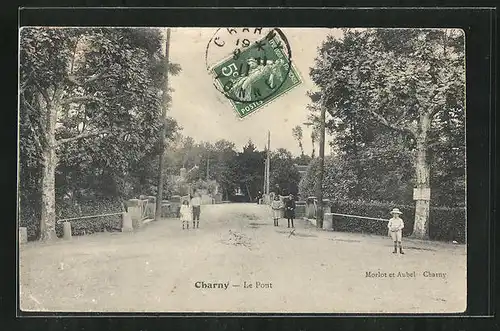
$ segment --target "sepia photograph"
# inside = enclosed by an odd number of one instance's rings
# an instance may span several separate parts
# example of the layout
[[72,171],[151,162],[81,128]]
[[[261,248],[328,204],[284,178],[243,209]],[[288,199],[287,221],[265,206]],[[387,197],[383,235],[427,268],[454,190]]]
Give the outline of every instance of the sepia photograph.
[[23,312],[90,313],[270,313],[274,314],[333,313],[463,313],[467,307],[467,233],[466,194],[465,35],[461,29],[206,27],[48,27],[26,26],[19,30],[17,246],[19,309]]

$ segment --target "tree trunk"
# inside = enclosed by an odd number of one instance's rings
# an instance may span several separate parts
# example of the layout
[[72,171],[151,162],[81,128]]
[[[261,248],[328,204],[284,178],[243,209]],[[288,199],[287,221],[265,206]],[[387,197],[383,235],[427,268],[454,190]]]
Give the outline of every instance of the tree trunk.
[[314,159],[315,157],[315,141],[316,140],[312,139],[312,149],[311,158]]
[[430,167],[427,155],[427,134],[430,127],[430,119],[428,113],[420,116],[419,129],[416,138],[416,150],[415,161],[416,187],[418,194],[414,199],[416,199],[414,227],[412,236],[419,239],[429,239],[429,219],[430,195],[421,193],[427,190],[430,194]]
[[252,201],[253,203],[253,199],[251,194],[247,183],[245,184],[247,191],[248,195],[251,203]]
[[55,199],[55,173],[58,162],[58,158],[56,152],[56,139],[55,134],[58,111],[60,107],[60,100],[62,93],[62,89],[56,89],[52,100],[47,100],[46,109],[47,115],[46,119],[45,142],[43,154],[42,187],[42,208],[40,224],[41,235],[41,239],[45,241],[53,240],[57,238],[55,227],[56,222]]
[[57,117],[57,108],[50,104],[47,107],[47,127],[45,140],[47,144],[44,146],[43,157],[42,184],[42,208],[40,225],[41,235],[41,239],[45,241],[52,240],[57,238],[55,230],[56,215],[55,210],[55,173],[58,161],[56,151],[55,129]]
[[40,225],[41,240],[51,240],[56,238],[55,225],[56,218],[55,211],[55,171],[57,163],[57,157],[53,148],[48,148],[44,153],[44,157],[42,175],[42,205]]

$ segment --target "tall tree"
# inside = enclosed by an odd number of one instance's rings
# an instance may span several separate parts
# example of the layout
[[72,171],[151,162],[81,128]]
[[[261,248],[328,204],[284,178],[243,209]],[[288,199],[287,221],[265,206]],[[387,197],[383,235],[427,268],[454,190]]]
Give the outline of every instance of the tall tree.
[[311,137],[312,147],[311,158],[314,159],[315,157],[315,146],[317,139],[317,132],[313,129],[310,136]]
[[[162,67],[160,37],[159,31],[152,29],[116,29],[22,28],[20,38],[20,68],[21,126],[28,126],[31,134],[31,141],[35,143],[41,168],[41,215],[40,219],[41,239],[48,240],[55,238],[55,224],[56,170],[62,158],[78,160],[82,163],[90,165],[96,159],[101,160],[106,167],[126,173],[127,168],[123,158],[109,158],[110,151],[122,150],[113,155],[132,155],[136,160],[144,156],[144,150],[132,148],[130,154],[124,153],[122,148],[152,138],[158,129],[157,121],[161,102],[160,89],[166,67]],[[176,64],[167,69],[176,74],[180,69]],[[93,138],[93,144],[87,143],[89,138]],[[26,143],[21,138],[21,145]]]
[[221,139],[214,143],[215,157],[210,170],[218,184],[219,184],[223,194],[223,199],[228,200],[230,195],[238,187],[237,162],[237,154],[234,143],[223,139]]
[[304,155],[304,150],[302,141],[303,137],[303,133],[302,129],[303,128],[298,125],[293,128],[292,129],[292,133],[293,137],[297,140],[299,147],[301,151],[301,155]]
[[258,151],[256,147],[250,139],[247,144],[243,148],[243,152],[238,153],[237,160],[238,178],[242,191],[245,192],[249,199],[253,200],[259,190],[262,190],[264,179],[263,172],[264,174],[264,168],[265,152],[261,151]]
[[271,187],[279,187],[283,191],[287,191],[288,194],[293,194],[297,196],[300,179],[300,174],[295,164],[291,153],[284,148],[280,148],[271,154],[271,160],[270,183]]
[[[349,166],[349,163],[344,159],[340,157],[332,155],[325,157],[325,169],[329,170],[325,172],[325,176],[322,184],[322,188],[325,193],[324,197],[335,201],[352,199],[355,194],[354,190],[358,179],[353,168]],[[315,196],[319,170],[319,159],[313,159],[309,165],[305,175],[300,179],[299,186],[299,193],[302,197]]]
[[425,193],[430,191],[430,161],[428,152],[432,145],[441,143],[438,134],[432,134],[437,130],[436,119],[445,112],[464,113],[464,87],[465,89],[464,41],[462,32],[455,30],[398,30],[345,30],[342,39],[327,38],[321,49],[315,68],[311,69],[311,77],[322,90],[326,105],[333,117],[351,117],[355,114],[361,114],[366,118],[383,125],[386,131],[404,135],[406,144],[413,153],[413,160],[415,187],[421,195],[416,201],[415,222],[413,236],[420,238],[428,238],[428,219],[430,202]]

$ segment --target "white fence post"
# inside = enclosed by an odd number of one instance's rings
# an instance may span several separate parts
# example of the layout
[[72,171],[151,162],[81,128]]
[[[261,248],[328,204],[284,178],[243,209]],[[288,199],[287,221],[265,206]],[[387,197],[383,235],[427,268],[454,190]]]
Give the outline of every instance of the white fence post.
[[63,238],[68,240],[72,238],[72,235],[71,222],[67,221],[63,223]]
[[20,244],[24,244],[27,243],[27,227],[19,227],[19,242]]

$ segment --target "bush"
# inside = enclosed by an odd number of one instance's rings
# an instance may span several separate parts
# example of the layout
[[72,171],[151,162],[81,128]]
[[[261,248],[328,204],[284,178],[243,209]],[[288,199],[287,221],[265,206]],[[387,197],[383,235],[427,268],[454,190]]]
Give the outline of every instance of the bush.
[[[403,236],[410,236],[413,231],[415,206],[410,206],[376,202],[354,201],[337,201],[332,203],[331,209],[333,213],[338,213],[385,219],[390,219],[389,211],[393,208],[399,208],[403,214],[402,217],[405,223],[405,227],[403,230]],[[449,241],[455,240],[461,243],[465,243],[465,208],[432,207],[431,205],[429,219],[429,233],[430,239],[436,240]],[[333,215],[333,228],[337,231],[355,232],[368,233],[387,236],[387,222],[381,221],[353,218]]]
[[429,231],[431,239],[452,241],[455,240],[460,243],[465,243],[466,239],[466,218],[465,207],[430,207],[430,218]]
[[40,226],[39,221],[40,223],[40,213],[39,209],[36,209],[32,207],[24,206],[21,203],[19,210],[19,227],[27,227],[27,236],[29,241],[36,240],[39,236]]

